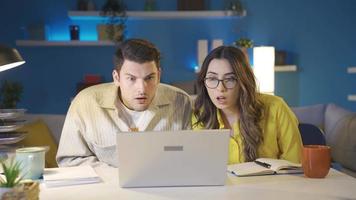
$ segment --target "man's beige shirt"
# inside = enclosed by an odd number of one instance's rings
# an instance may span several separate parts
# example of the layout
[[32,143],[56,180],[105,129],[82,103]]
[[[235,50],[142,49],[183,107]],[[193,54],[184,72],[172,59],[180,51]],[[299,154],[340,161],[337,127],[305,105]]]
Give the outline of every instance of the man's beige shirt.
[[[118,87],[111,83],[106,83],[94,86],[84,90],[77,95],[72,102],[68,111],[65,121],[56,158],[59,166],[94,165],[105,165],[118,166],[116,146],[116,134],[123,132],[127,132],[128,126],[120,116],[122,115],[115,105],[115,103],[118,99]],[[156,131],[190,129],[191,113],[191,102],[189,96],[183,91],[177,88],[163,84],[159,84],[156,94],[151,104],[145,114],[145,118],[140,125],[140,130],[147,131],[155,130]]]

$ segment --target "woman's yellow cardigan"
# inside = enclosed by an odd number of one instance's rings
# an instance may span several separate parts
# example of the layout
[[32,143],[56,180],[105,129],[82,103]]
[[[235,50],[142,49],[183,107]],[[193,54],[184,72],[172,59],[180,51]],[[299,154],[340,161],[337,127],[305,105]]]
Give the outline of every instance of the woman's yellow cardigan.
[[[264,103],[264,112],[262,121],[260,123],[263,133],[263,140],[258,149],[258,157],[264,157],[288,160],[295,163],[300,163],[301,157],[302,142],[298,127],[298,121],[294,114],[282,98],[276,96],[261,94],[259,98]],[[234,134],[229,143],[229,153],[228,164],[232,164],[245,162],[245,157],[244,157],[242,140],[239,127],[239,122],[236,122],[232,127]],[[217,115],[219,125],[219,129],[223,129],[224,125],[221,116],[220,110],[218,110]],[[193,126],[196,121],[195,115],[192,118],[193,129],[204,129],[204,125],[200,124]]]

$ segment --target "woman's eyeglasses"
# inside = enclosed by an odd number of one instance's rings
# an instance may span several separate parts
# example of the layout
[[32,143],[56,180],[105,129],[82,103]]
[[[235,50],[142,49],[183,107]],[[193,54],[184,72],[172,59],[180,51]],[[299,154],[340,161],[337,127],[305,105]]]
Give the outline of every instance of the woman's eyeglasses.
[[211,89],[216,89],[221,81],[223,85],[226,89],[231,89],[235,87],[237,82],[237,79],[233,77],[229,78],[222,79],[218,79],[213,77],[209,77],[204,79],[205,86]]

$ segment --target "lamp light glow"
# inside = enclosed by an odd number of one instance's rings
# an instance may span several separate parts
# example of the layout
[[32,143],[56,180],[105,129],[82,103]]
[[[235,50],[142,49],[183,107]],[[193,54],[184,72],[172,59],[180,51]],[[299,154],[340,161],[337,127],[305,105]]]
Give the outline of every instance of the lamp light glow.
[[268,46],[263,46],[259,47],[254,47],[253,50],[253,69],[259,91],[262,93],[274,94],[274,75],[275,55],[275,51],[274,47]]

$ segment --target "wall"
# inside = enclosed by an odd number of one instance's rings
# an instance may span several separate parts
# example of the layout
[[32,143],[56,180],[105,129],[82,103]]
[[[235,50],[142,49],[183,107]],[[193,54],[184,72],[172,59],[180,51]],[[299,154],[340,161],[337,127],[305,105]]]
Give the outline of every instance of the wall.
[[[288,50],[290,57],[288,62],[299,65],[299,73],[276,73],[276,94],[284,97],[290,105],[294,106],[333,102],[356,111],[356,103],[347,101],[346,96],[350,93],[356,93],[356,75],[346,74],[346,67],[355,65],[356,61],[353,56],[356,44],[356,27],[352,25],[356,19],[356,15],[353,11],[356,6],[356,1],[350,0],[339,1],[335,0],[305,0],[295,1],[289,0],[249,1],[243,1],[249,15],[243,18],[224,19],[164,20],[129,20],[127,24],[127,37],[137,37],[149,39],[159,47],[163,56],[162,64],[163,68],[162,82],[170,83],[195,79],[193,68],[196,64],[196,40],[201,39],[211,40],[217,38],[223,39],[225,44],[230,44],[240,36],[247,36],[253,39],[257,45],[273,45],[278,49]],[[23,99],[19,106],[28,108],[30,113],[65,113],[69,105],[71,99],[75,94],[76,84],[83,79],[84,74],[101,74],[106,81],[111,81],[112,60],[115,47],[17,47],[23,56],[27,63],[21,67],[0,73],[0,80],[8,79],[21,81],[24,85],[24,92]],[[0,9],[0,43],[15,47],[15,40],[23,38],[23,32],[20,28],[30,24],[42,22],[49,26],[49,36],[51,40],[69,39],[68,25],[75,23],[81,25],[81,39],[95,40],[95,22],[71,21],[67,15],[67,10],[73,10],[76,6],[76,1],[72,0],[53,1],[37,0],[28,1],[10,0],[2,2]],[[157,0],[157,10],[176,10],[176,0]],[[143,10],[144,0],[132,0],[127,2],[128,10]],[[224,9],[226,1],[213,0],[207,1],[208,7],[215,10]],[[105,0],[96,0],[96,4],[99,8]]]

